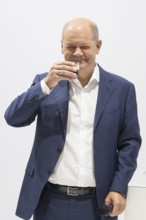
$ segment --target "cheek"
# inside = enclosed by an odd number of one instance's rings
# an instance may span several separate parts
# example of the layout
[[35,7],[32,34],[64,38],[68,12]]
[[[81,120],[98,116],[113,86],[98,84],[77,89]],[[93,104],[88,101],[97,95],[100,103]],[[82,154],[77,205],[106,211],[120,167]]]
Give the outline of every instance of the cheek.
[[92,50],[92,52],[88,54],[88,57],[91,62],[94,61],[95,61],[97,53],[95,51],[93,52]]
[[63,53],[64,57],[66,60],[72,56],[73,55],[69,52],[64,51]]

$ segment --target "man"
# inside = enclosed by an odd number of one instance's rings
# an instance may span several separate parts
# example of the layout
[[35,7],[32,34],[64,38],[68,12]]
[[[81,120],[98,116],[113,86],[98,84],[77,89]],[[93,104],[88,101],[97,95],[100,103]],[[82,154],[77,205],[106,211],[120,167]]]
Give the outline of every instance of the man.
[[[96,63],[96,56],[99,52],[102,43],[98,35],[98,29],[95,23],[85,18],[75,18],[66,23],[63,29],[61,45],[64,56],[64,61],[55,63],[50,69],[49,73],[40,74],[36,76],[31,87],[12,102],[6,111],[5,116],[7,123],[12,126],[19,127],[29,125],[37,118],[36,132],[33,146],[26,170],[17,208],[16,214],[23,219],[28,220],[33,215],[35,220],[98,220],[111,219],[116,220],[118,215],[122,213],[125,208],[128,183],[130,180],[136,168],[136,163],[139,150],[141,143],[137,113],[137,105],[134,85],[126,79],[111,73],[107,72]],[[98,210],[105,204],[111,208],[111,212],[103,214]]]

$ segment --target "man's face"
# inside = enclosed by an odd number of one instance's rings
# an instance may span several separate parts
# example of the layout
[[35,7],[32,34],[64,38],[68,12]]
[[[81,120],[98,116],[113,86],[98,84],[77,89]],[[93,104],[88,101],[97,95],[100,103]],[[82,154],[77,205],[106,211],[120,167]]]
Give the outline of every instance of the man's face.
[[101,41],[97,40],[98,41],[93,40],[93,36],[91,30],[89,26],[85,27],[79,26],[78,28],[74,28],[74,27],[66,30],[62,42],[62,52],[64,55],[65,60],[70,61],[79,62],[80,64],[80,72],[84,71],[86,72],[90,71],[89,72],[93,70],[95,66],[95,62],[96,56],[99,52],[101,44]]

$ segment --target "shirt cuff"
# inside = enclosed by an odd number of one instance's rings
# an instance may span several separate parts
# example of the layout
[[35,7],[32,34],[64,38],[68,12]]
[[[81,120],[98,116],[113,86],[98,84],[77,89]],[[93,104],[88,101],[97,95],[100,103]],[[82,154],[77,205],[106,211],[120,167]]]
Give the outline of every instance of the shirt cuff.
[[46,84],[44,79],[42,80],[40,81],[42,82],[40,82],[42,90],[45,95],[49,95],[49,94],[51,90]]

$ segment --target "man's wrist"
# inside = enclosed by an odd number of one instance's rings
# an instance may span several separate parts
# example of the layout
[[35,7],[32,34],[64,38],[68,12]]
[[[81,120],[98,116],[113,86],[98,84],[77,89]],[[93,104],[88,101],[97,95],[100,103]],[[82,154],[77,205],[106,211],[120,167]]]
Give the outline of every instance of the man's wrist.
[[111,190],[110,192],[114,192],[118,193],[124,197],[125,199],[126,197],[126,195],[121,192],[115,190]]

